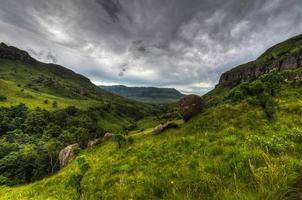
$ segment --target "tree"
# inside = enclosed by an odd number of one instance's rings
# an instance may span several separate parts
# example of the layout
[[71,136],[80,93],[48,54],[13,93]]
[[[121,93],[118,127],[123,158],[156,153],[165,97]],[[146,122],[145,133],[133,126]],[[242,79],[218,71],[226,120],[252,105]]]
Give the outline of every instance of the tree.
[[126,141],[125,137],[123,135],[119,134],[115,134],[114,136],[113,134],[113,140],[117,142],[119,150],[122,146]]
[[52,108],[57,108],[58,106],[58,102],[57,101],[53,101],[52,106],[54,107]]

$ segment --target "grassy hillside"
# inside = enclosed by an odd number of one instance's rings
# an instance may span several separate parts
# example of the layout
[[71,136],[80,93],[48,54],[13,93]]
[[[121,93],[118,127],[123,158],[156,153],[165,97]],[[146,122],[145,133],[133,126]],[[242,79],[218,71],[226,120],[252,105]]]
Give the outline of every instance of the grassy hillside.
[[293,71],[287,71],[280,73],[271,73],[252,83],[244,83],[231,90],[216,91],[212,92],[212,98],[219,99],[218,104],[210,107],[203,113],[195,117],[187,123],[181,125],[181,128],[167,131],[161,135],[155,136],[151,133],[153,124],[144,130],[130,133],[134,140],[134,144],[128,144],[121,149],[112,141],[84,151],[68,166],[55,175],[32,184],[16,187],[0,187],[0,199],[116,199],[238,199],[283,199],[287,198],[298,176],[302,166],[301,156],[302,142],[302,93],[301,84],[302,69]]
[[70,106],[74,106],[82,110],[94,109],[104,113],[99,118],[102,122],[102,128],[108,131],[118,132],[122,132],[124,128],[134,123],[135,120],[144,116],[148,116],[155,112],[159,113],[160,111],[151,105],[140,103],[115,95],[109,93],[92,84],[89,79],[72,71],[60,66],[52,64],[47,64],[36,62],[29,64],[16,60],[0,59],[0,107],[5,107],[16,106],[20,104],[25,104],[28,108],[33,109],[39,108],[52,111],[65,109]]
[[[82,148],[86,147],[88,141],[103,136],[107,131],[116,134],[124,134],[130,130],[140,127],[138,122],[143,118],[148,117],[147,123],[157,120],[162,114],[161,109],[151,105],[137,102],[109,93],[92,84],[89,79],[72,71],[58,65],[41,63],[30,58],[28,54],[13,47],[7,47],[1,43],[0,62],[0,179],[0,184],[11,185],[23,184],[38,180],[59,170],[58,155],[59,151],[66,146],[75,143],[80,143]],[[1,59],[4,55],[10,59]]]
[[184,95],[175,89],[173,88],[165,88],[145,87],[129,87],[121,85],[118,85],[114,86],[99,86],[103,89],[111,93],[115,94],[131,99],[142,102],[149,103],[153,103],[157,104],[164,103],[170,103],[177,102],[180,98],[184,96]]

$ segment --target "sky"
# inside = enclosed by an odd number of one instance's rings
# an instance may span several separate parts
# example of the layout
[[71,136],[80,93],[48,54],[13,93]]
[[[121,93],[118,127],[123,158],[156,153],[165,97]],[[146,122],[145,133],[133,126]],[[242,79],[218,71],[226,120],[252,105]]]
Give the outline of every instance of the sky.
[[302,33],[302,0],[296,0],[84,0],[0,0],[0,42],[26,50],[36,59],[45,62],[57,63],[86,76],[94,83],[100,85],[110,85],[121,84],[131,86],[142,86],[173,87],[184,93],[204,94],[216,85],[222,73],[238,65],[255,59],[269,47],[286,39]]

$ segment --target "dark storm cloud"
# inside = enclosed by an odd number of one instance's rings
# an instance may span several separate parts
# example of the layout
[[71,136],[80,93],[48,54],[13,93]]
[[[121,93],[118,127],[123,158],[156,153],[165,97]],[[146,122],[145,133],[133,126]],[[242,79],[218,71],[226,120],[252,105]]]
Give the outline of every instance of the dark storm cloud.
[[[50,1],[34,0],[11,0],[0,2],[0,40],[24,48],[36,49],[31,54],[39,59],[57,62],[90,77],[93,81],[103,83],[118,83],[134,85],[149,85],[169,87],[176,87],[186,92],[202,93],[209,90],[216,84],[221,73],[241,63],[254,59],[268,47],[291,36],[302,33],[302,0],[296,0],[215,0],[129,0],[125,1],[119,0],[54,0]],[[42,57],[39,52],[44,52]]]
[[118,14],[122,9],[121,10],[121,6],[118,0],[96,0],[97,2],[101,4],[104,9],[112,19],[112,20],[116,22],[117,21],[119,21]]

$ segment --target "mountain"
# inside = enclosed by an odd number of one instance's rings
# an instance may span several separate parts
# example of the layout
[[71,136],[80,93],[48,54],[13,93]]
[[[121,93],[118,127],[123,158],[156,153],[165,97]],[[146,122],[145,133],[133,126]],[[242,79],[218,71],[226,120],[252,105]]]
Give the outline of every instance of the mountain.
[[152,103],[169,103],[178,101],[181,97],[185,96],[174,88],[165,88],[145,87],[129,87],[121,85],[116,85],[114,86],[101,86],[99,87],[111,93],[135,100],[143,102]]
[[[239,76],[229,74],[236,74],[238,69],[227,73],[222,76],[220,85],[203,97],[207,106],[203,112],[191,119],[186,123],[177,118],[169,119],[181,127],[168,130],[159,135],[153,133],[154,127],[163,122],[143,118],[137,122],[137,128],[127,133],[127,141],[120,147],[118,140],[110,140],[80,152],[70,164],[51,176],[30,184],[13,187],[7,186],[0,187],[0,199],[114,199],[219,199],[300,199],[302,190],[301,186],[302,112],[302,74],[301,61],[295,67],[282,70],[271,70],[254,74],[254,64],[243,69]],[[284,42],[288,43],[287,52],[293,52],[302,47],[299,43]],[[279,56],[275,58],[270,58],[270,62],[278,62]],[[14,145],[5,145],[4,153]],[[284,58],[293,56],[297,54],[287,53]],[[0,172],[4,162],[0,161]],[[21,152],[28,152],[29,146]],[[14,167],[14,161],[8,167]],[[0,176],[0,182],[5,178]],[[6,157],[6,162],[11,157]]]
[[229,71],[224,73],[221,77],[219,81],[218,87],[221,86],[234,86],[238,85],[241,81],[249,81],[254,80],[260,76],[273,70],[279,71],[291,69],[294,69],[301,66],[302,60],[302,34],[292,38],[288,40],[276,45],[269,49],[256,60],[239,66],[234,68]]

